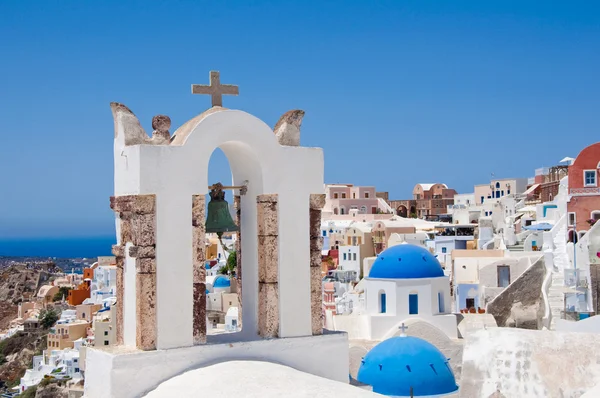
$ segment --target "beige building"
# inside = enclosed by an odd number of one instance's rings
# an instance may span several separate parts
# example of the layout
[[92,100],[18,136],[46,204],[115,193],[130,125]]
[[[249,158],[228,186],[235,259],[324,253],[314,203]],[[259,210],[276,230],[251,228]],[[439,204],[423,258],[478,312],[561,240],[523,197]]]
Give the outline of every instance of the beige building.
[[72,323],[57,324],[50,329],[50,333],[48,335],[48,349],[53,350],[61,350],[67,348],[74,348],[74,341],[78,339],[86,336],[90,323],[83,321],[76,321]]
[[114,345],[116,342],[116,328],[114,320],[114,317],[105,317],[107,318],[99,319],[95,320],[93,324],[94,332],[94,345],[97,347],[101,347]]
[[374,223],[372,230],[372,236],[375,254],[378,254],[387,248],[388,241],[393,233],[404,234],[414,234],[417,229],[413,226],[407,226],[407,223],[388,220],[382,220]]
[[91,322],[95,313],[103,306],[99,304],[81,304],[76,306],[76,318],[82,320],[89,322]]
[[360,249],[360,264],[362,264],[363,259],[366,257],[370,257],[375,255],[374,246],[372,236],[372,226],[368,223],[357,222],[350,225],[350,227],[346,229],[342,239],[345,245],[350,246],[358,246]]
[[50,285],[43,285],[39,290],[36,296],[38,300],[42,302],[44,304],[48,304],[53,302],[54,295],[59,292],[59,287]]
[[474,194],[475,204],[479,205],[483,204],[485,200],[499,199],[510,194],[520,194],[526,191],[528,179],[526,178],[511,178],[507,179],[493,179],[487,184],[474,185]]

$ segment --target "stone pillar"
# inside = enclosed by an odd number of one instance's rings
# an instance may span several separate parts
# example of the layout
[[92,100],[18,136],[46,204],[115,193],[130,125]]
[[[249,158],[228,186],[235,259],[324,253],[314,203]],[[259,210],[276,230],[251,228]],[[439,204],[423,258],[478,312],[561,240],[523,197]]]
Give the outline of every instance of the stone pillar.
[[236,279],[237,285],[238,307],[238,324],[241,330],[242,326],[242,318],[243,312],[242,307],[243,303],[242,298],[242,258],[241,225],[241,196],[237,194],[234,198],[234,206],[235,210],[236,218],[235,222],[238,227],[237,241],[235,246],[236,256]]
[[[111,208],[119,214],[121,235],[119,240],[120,244],[113,247],[113,253],[117,258],[117,303],[116,314],[117,344],[123,344],[123,318],[124,292],[123,267],[126,255],[135,258],[136,270],[136,348],[143,350],[156,350],[157,325],[156,320],[156,262],[155,258],[156,236],[156,195],[127,195],[111,197]],[[129,253],[125,253],[126,244],[131,243]]]
[[206,269],[205,265],[206,259],[205,203],[205,195],[193,195],[192,203],[193,255],[193,337],[195,345],[206,343]]
[[309,212],[310,222],[309,230],[310,252],[311,302],[312,330],[313,335],[319,335],[323,333],[323,303],[322,280],[321,272],[323,239],[321,235],[321,217],[322,209],[325,204],[325,194],[310,194]]
[[258,332],[261,337],[278,337],[279,329],[278,258],[278,194],[264,194],[257,196],[258,240],[258,269],[259,295]]
[[116,345],[123,345],[124,342],[123,337],[123,316],[124,312],[123,308],[124,302],[124,256],[124,245],[113,245],[112,249],[112,253],[116,258],[116,302],[114,310],[111,316],[115,316],[116,338]]

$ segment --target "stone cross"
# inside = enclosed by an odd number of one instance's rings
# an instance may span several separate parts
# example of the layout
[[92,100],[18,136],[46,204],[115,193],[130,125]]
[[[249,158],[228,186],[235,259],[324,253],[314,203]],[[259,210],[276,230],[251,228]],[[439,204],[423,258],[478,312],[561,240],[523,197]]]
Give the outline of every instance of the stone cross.
[[407,329],[409,328],[406,326],[405,325],[403,322],[399,328],[400,329],[401,329],[402,336],[403,335],[405,335],[406,328]]
[[232,85],[222,85],[220,82],[220,75],[218,71],[210,71],[210,85],[206,85],[192,84],[192,94],[202,94],[211,95],[212,99],[212,106],[222,106],[222,95],[239,95],[239,90],[238,86]]

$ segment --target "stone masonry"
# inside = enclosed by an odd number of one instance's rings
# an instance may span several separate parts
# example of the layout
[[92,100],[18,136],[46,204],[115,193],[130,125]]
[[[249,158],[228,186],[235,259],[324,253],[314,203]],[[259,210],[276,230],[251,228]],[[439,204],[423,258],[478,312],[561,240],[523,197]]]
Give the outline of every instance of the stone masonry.
[[[111,197],[111,208],[119,214],[120,224],[120,245],[113,246],[113,253],[117,259],[117,304],[116,308],[117,344],[123,344],[123,338],[124,268],[124,261],[127,254],[135,259],[136,271],[136,348],[143,350],[156,350],[156,337],[157,333],[156,320],[156,262],[155,258],[156,236],[156,200],[155,195],[128,195]],[[125,247],[126,243],[131,243],[129,253],[125,253]]]
[[236,218],[235,221],[238,228],[238,237],[235,248],[236,254],[236,274],[237,290],[239,311],[238,312],[238,324],[241,329],[242,327],[242,317],[243,313],[242,306],[242,261],[241,226],[241,196],[237,194],[234,198],[234,205]]
[[312,335],[319,335],[323,333],[323,315],[322,306],[323,298],[322,294],[321,255],[323,243],[320,226],[321,224],[321,213],[325,203],[325,194],[312,194],[310,197],[309,211],[310,223],[309,229],[310,249],[311,297]]
[[206,342],[206,273],[205,262],[206,258],[205,227],[205,195],[193,195],[192,204],[193,254],[193,334],[194,344],[202,344]]
[[257,197],[258,239],[258,265],[259,299],[258,332],[260,336],[269,338],[278,337],[279,329],[278,267],[279,266],[278,257],[278,194],[264,194]]

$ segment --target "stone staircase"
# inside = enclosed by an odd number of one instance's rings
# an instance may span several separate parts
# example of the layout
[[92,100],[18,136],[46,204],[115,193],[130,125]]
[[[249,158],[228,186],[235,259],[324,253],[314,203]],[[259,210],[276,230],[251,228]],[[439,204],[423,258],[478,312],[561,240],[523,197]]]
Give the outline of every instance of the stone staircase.
[[524,250],[524,246],[521,242],[521,244],[519,244],[507,246],[507,249],[510,251],[519,252],[523,252]]
[[[561,318],[561,313],[564,309],[564,296],[563,292],[564,284],[564,270],[570,267],[570,261],[566,249],[566,230],[567,228],[565,215],[563,216],[555,226],[552,231],[553,255],[553,261],[552,278],[550,286],[548,290],[548,299],[550,306],[552,315],[550,325],[550,330],[554,329],[555,320]],[[558,230],[554,231],[555,227]]]

